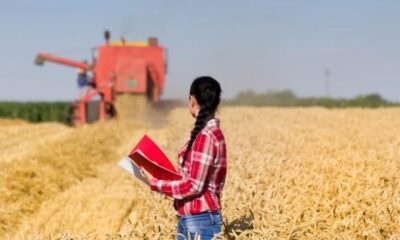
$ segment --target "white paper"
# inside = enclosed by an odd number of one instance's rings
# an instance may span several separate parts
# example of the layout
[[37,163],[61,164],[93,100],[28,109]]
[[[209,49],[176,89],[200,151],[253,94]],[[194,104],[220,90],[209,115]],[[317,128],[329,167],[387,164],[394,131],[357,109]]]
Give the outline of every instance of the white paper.
[[125,170],[146,184],[149,185],[144,178],[140,172],[140,168],[127,156],[120,161],[118,165]]

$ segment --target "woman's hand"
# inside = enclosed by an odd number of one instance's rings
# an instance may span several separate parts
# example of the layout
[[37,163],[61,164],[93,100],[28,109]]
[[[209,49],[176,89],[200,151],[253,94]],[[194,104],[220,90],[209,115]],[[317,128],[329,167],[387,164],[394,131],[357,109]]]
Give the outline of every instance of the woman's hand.
[[142,167],[140,167],[140,171],[142,175],[148,184],[150,184],[150,183],[153,178],[153,176],[147,171]]

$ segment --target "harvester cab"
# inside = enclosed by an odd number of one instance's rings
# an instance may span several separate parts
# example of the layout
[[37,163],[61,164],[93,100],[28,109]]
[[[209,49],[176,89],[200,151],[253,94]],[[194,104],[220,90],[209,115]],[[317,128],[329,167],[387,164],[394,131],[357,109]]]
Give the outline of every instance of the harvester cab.
[[39,65],[43,65],[47,61],[79,69],[91,75],[91,88],[75,102],[71,104],[71,108],[69,112],[69,122],[73,125],[78,126],[99,120],[104,120],[114,117],[119,114],[120,109],[115,106],[119,95],[128,95],[146,99],[146,102],[157,102],[162,94],[165,83],[166,66],[165,57],[165,48],[158,46],[158,38],[149,38],[146,42],[110,41],[110,34],[107,30],[104,35],[106,40],[105,44],[94,48],[97,56],[92,63],[81,62],[59,57],[46,53],[40,53],[36,56],[35,63]]

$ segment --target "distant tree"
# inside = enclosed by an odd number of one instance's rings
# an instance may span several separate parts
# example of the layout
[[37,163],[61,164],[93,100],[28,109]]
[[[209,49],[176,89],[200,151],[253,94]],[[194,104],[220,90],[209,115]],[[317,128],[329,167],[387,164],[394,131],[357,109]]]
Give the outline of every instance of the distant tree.
[[375,94],[369,94],[365,96],[365,98],[367,101],[376,102],[386,102],[386,100],[382,98],[379,94],[373,93]]

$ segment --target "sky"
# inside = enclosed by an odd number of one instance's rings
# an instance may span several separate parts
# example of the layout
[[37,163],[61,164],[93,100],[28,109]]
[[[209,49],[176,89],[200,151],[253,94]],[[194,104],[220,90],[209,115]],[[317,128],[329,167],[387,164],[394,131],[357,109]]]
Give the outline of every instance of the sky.
[[56,1],[52,0],[12,1],[0,0],[0,100],[71,100],[77,97],[75,69],[49,63],[41,67],[34,65],[33,60],[38,52],[47,52],[77,60],[91,59],[91,48],[104,43],[103,30],[110,30],[113,39],[119,40],[122,35],[129,40],[146,40],[151,36],[158,36],[160,44],[168,49],[168,71],[163,98],[186,98],[191,81],[196,77],[203,75],[213,76],[222,84],[223,98],[233,98],[239,91],[252,90],[257,92],[290,89],[300,96],[326,96],[326,69],[330,70],[329,83],[329,96],[350,98],[361,94],[378,93],[391,101],[400,101],[400,26],[400,1],[342,0],[274,0],[204,0],[200,1],[168,0],[103,1],[99,0],[80,0]]

